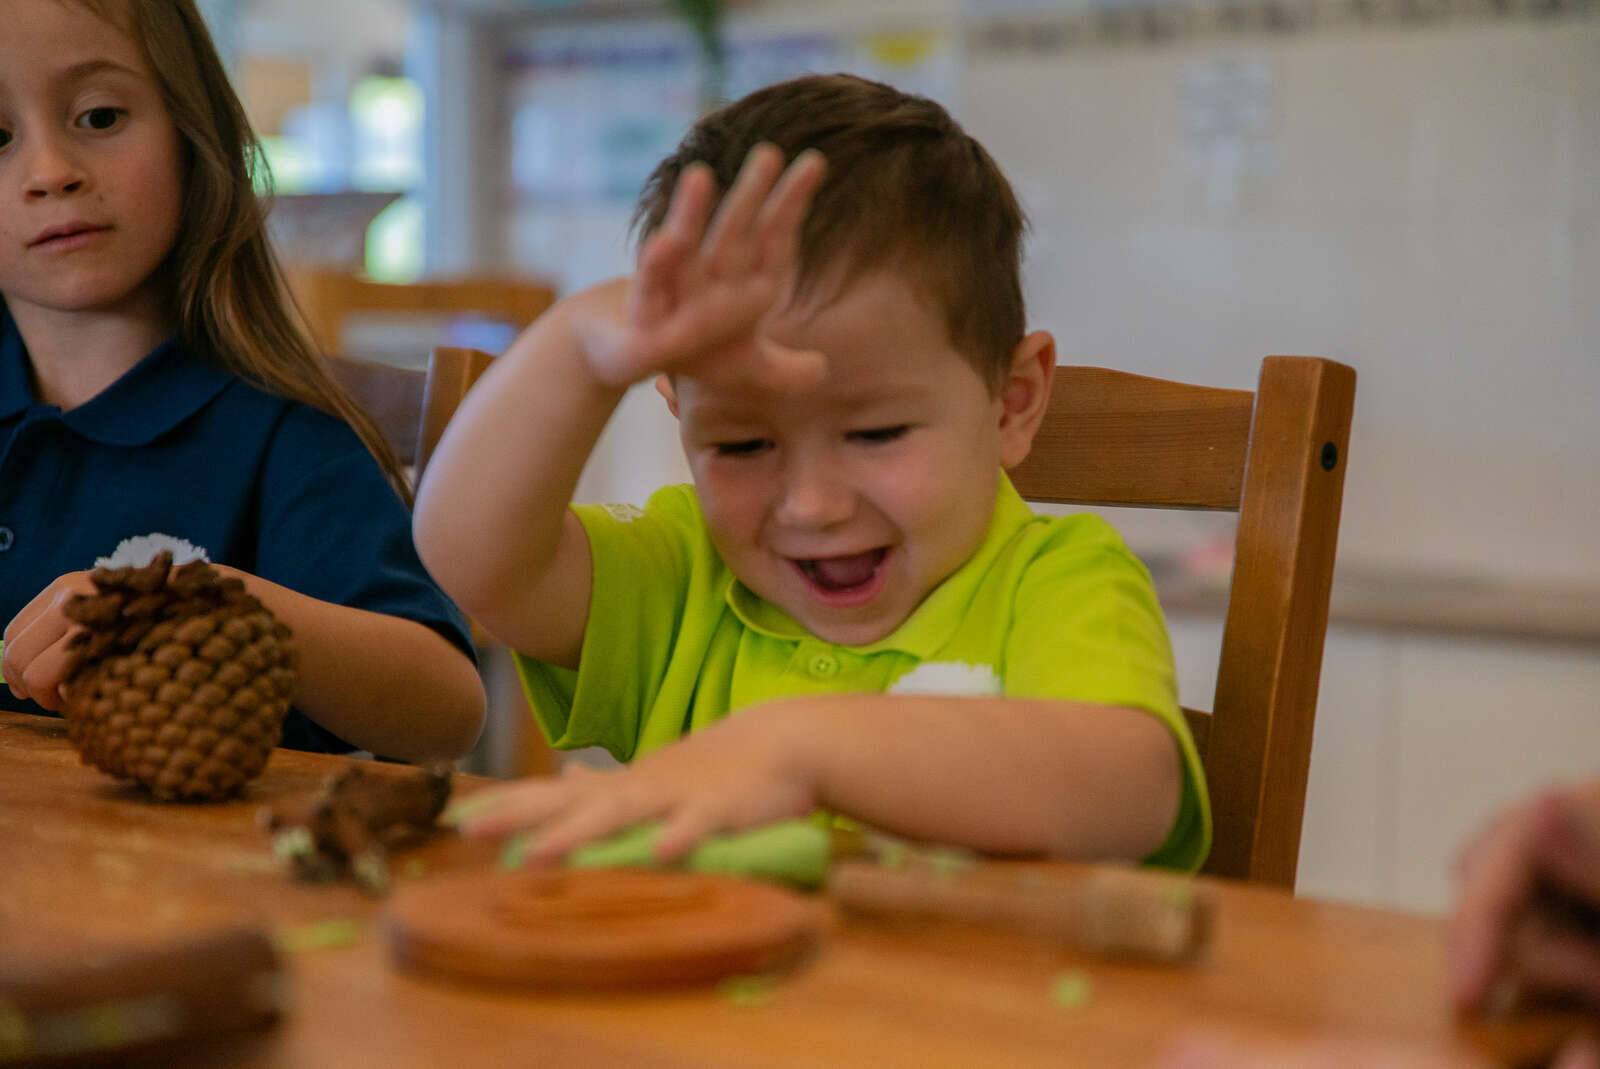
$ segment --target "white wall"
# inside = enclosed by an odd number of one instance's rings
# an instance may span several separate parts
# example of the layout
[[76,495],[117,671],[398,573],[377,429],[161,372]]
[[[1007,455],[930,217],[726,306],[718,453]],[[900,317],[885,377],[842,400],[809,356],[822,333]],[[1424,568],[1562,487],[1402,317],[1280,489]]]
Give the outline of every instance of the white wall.
[[[1328,31],[1276,40],[1261,37],[1160,48],[1120,48],[1047,56],[974,57],[966,83],[963,116],[1023,189],[1037,229],[1027,283],[1035,318],[1056,331],[1066,358],[1104,360],[1135,370],[1248,386],[1261,355],[1309,352],[1350,361],[1360,372],[1341,544],[1342,558],[1410,568],[1600,580],[1600,473],[1600,20]],[[1258,60],[1271,75],[1269,131],[1251,146],[1262,159],[1236,167],[1198,163],[1184,131],[1180,79],[1219,55]]]

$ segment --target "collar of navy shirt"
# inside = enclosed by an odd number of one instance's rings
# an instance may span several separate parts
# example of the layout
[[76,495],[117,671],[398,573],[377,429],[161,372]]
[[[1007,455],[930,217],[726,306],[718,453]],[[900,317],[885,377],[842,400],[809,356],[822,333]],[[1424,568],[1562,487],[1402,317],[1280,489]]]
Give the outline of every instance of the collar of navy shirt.
[[[64,425],[86,439],[109,446],[137,446],[149,444],[194,414],[237,378],[222,367],[191,353],[174,337],[162,343],[114,382],[84,404],[59,414]],[[34,407],[60,411],[39,401],[30,384],[30,358],[14,322],[0,310],[0,420],[8,419]]]

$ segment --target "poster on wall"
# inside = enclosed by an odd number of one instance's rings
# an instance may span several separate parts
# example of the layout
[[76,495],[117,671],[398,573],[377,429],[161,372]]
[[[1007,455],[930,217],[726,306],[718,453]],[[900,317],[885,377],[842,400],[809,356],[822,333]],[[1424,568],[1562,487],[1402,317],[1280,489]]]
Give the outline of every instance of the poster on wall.
[[[509,110],[511,179],[514,198],[522,205],[631,204],[654,165],[674,148],[707,103],[702,55],[692,35],[673,23],[545,28],[509,44],[501,56]],[[764,85],[813,72],[849,71],[953,104],[961,66],[957,35],[922,27],[850,33],[744,25],[729,31],[724,95],[732,100]]]

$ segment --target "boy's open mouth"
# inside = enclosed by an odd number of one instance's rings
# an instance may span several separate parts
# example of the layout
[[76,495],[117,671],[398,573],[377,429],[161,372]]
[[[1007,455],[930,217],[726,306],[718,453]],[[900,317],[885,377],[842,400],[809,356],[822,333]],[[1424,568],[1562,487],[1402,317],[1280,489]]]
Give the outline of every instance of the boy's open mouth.
[[852,604],[871,599],[881,587],[885,570],[883,566],[889,551],[887,547],[880,547],[869,552],[836,557],[792,560],[813,591],[825,600],[838,604]]

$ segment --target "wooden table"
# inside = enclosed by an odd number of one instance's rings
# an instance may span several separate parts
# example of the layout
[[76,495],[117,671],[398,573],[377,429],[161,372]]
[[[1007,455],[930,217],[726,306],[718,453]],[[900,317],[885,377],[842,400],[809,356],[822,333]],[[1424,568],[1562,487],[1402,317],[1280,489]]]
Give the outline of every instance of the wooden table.
[[[352,945],[292,954],[292,1009],[272,1033],[210,1044],[162,1065],[282,1067],[545,1065],[558,1066],[841,1066],[1140,1065],[1156,1057],[1183,1031],[1200,1025],[1261,1041],[1327,1035],[1393,1040],[1434,1052],[1466,1051],[1469,1037],[1453,1023],[1444,998],[1444,928],[1430,918],[1299,900],[1273,891],[1217,882],[1218,934],[1208,960],[1193,968],[1104,963],[1007,935],[961,928],[843,922],[820,955],[755,1005],[739,1004],[710,990],[619,996],[535,995],[451,985],[396,972],[370,925],[381,906],[349,886],[293,884],[278,868],[254,816],[262,802],[311,788],[346,759],[279,751],[243,801],[209,806],[160,805],[80,764],[57,720],[0,712],[0,953],[72,955],[109,942],[157,940],[240,919],[277,926],[355,919],[367,934]],[[419,850],[429,870],[491,862],[492,850],[450,837]],[[1093,989],[1088,1003],[1071,1009],[1052,1000],[1052,981],[1069,968],[1087,974]],[[1516,1041],[1547,1045],[1553,1026],[1547,1021],[1521,1027]]]

